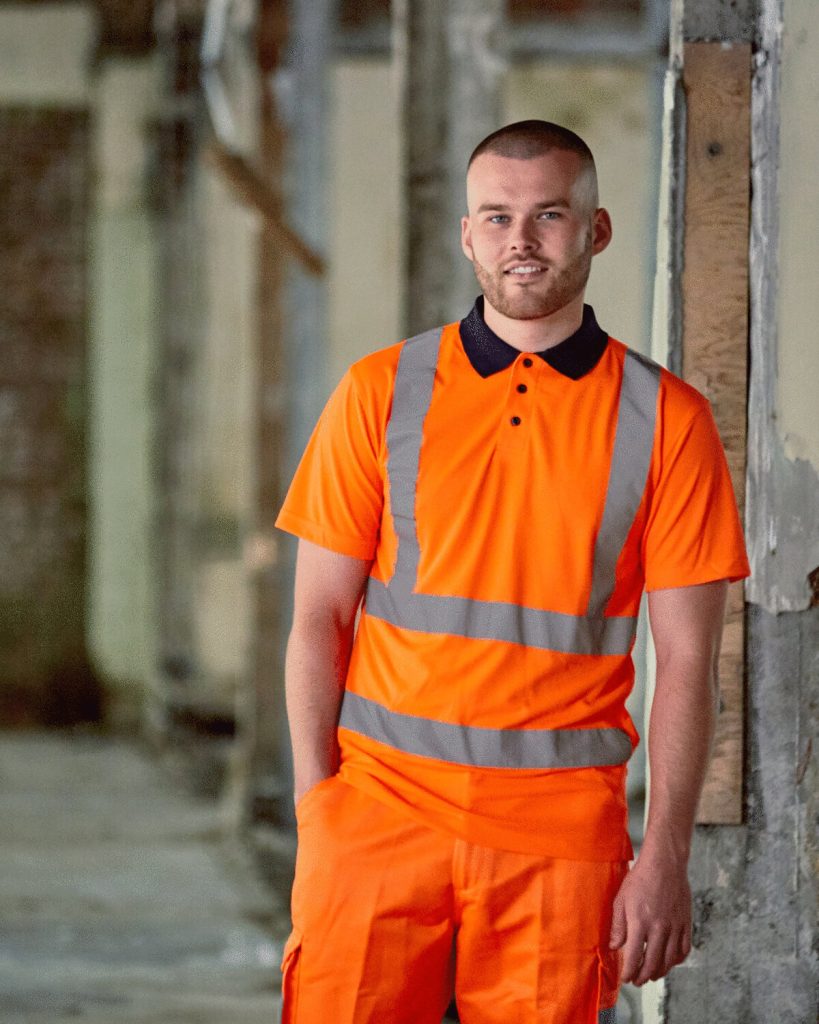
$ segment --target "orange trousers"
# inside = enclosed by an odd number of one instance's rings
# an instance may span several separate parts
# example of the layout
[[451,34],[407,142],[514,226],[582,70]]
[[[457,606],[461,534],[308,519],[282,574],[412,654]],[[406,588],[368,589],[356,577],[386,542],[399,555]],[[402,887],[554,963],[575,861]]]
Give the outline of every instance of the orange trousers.
[[614,1024],[619,978],[619,954],[608,949],[612,901],[628,868],[627,863],[558,860],[478,846],[433,829],[333,777],[312,788],[297,806],[299,841],[292,899],[293,930],[286,943],[283,960],[283,1024],[440,1024],[454,991],[462,1024]]

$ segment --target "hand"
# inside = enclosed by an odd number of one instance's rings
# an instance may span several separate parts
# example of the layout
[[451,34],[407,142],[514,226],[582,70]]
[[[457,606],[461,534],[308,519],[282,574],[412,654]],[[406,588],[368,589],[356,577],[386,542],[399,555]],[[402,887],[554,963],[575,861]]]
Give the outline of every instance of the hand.
[[295,807],[305,795],[317,785],[334,774],[336,773],[331,770],[322,772],[313,772],[309,775],[300,776],[295,782],[293,798]]
[[650,980],[657,980],[686,958],[691,949],[691,894],[685,865],[667,858],[654,858],[641,854],[636,863],[624,880],[614,900],[610,948],[623,948],[623,964],[621,980],[639,986]]

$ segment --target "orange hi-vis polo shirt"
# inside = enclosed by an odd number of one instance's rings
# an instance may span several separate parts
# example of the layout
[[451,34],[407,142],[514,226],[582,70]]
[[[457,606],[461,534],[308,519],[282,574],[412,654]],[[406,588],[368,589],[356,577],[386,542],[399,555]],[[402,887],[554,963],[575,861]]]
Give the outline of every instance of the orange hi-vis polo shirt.
[[369,355],[350,367],[322,412],[276,524],[308,541],[372,563],[351,657],[339,720],[340,774],[345,781],[436,827],[483,845],[571,859],[620,860],[633,856],[626,829],[625,765],[639,738],[624,705],[635,679],[631,653],[642,591],[742,578],[750,573],[725,457],[707,400],[683,380],[601,332],[588,306],[579,336],[602,336],[599,359],[575,380],[540,357],[512,350],[485,327],[478,303],[470,316],[510,354],[502,369],[478,373],[456,322]]

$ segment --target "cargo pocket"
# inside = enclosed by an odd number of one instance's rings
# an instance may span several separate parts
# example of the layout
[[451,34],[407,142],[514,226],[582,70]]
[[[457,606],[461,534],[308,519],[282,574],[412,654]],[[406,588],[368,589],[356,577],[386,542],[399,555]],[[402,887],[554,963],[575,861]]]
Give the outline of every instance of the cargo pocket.
[[302,939],[301,934],[293,929],[284,947],[281,969],[282,973],[282,1007],[281,1024],[297,1024],[298,1014],[299,968]]
[[616,1024],[617,1018],[616,1007],[619,991],[621,964],[621,950],[598,949],[599,971],[599,987],[597,1024]]

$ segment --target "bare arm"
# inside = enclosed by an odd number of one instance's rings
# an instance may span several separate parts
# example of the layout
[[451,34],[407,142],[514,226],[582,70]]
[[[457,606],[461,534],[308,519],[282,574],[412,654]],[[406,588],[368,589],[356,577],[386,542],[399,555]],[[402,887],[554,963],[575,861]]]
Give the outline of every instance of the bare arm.
[[657,676],[649,726],[650,800],[646,831],[639,858],[622,885],[614,904],[611,945],[624,948],[623,980],[640,984],[663,976],[689,954],[691,937],[691,899],[687,870],[694,820],[713,738],[717,689],[717,668],[728,584],[724,579],[703,585],[654,591],[648,597],[649,616],[657,655]]
[[300,539],[297,556],[293,624],[288,643],[285,673],[286,700],[294,763],[294,793],[296,801],[311,787],[338,770],[338,751],[336,729],[340,702],[344,687],[352,642],[356,615],[371,562],[339,554]]

